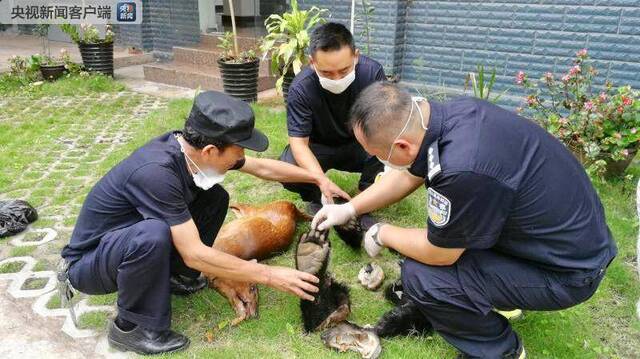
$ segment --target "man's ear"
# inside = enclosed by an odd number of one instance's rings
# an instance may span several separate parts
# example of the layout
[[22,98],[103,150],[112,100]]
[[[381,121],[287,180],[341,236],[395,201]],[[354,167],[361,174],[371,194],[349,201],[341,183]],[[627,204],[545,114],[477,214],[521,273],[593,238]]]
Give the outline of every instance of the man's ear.
[[201,151],[201,155],[205,157],[214,156],[216,157],[220,155],[220,151],[219,148],[214,145],[208,144],[210,145],[206,145]]
[[354,51],[354,55],[356,58],[359,57],[360,53],[360,51],[357,47]]
[[398,148],[403,150],[407,150],[411,148],[411,143],[408,141],[402,138],[395,140],[394,143]]

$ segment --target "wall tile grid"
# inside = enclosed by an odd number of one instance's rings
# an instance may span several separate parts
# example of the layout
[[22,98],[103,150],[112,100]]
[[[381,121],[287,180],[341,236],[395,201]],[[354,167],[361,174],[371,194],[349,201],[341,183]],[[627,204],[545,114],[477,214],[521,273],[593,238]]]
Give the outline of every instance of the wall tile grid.
[[[548,71],[560,74],[568,70],[575,52],[586,47],[600,74],[600,84],[607,78],[615,84],[629,84],[640,89],[640,1],[499,1],[488,2],[466,1],[428,1],[414,0],[410,5],[407,18],[407,34],[402,76],[403,81],[434,86],[443,83],[448,87],[461,87],[466,73],[475,69],[476,63],[497,69],[496,91],[508,90],[510,95],[517,97],[523,93],[514,83],[514,75],[522,69],[532,78],[538,78]],[[509,106],[517,106],[519,100],[507,97],[501,102]]]
[[[513,83],[516,72],[523,69],[530,77],[539,77],[548,71],[560,74],[567,71],[576,51],[587,48],[600,74],[600,84],[607,78],[618,85],[627,84],[640,89],[640,0],[584,1],[579,0],[503,1],[433,1],[427,0],[385,1],[370,0],[375,9],[372,24],[372,56],[384,64],[388,73],[398,74],[404,82],[412,86],[445,87],[457,90],[463,89],[465,75],[479,64],[498,69],[495,91],[507,91],[513,98],[505,97],[502,103],[511,107],[516,106],[522,91]],[[350,2],[334,0],[304,1],[304,6],[316,5],[330,10],[334,19],[348,24]],[[358,45],[362,48],[361,26],[359,22],[356,31]],[[358,9],[357,14],[361,14],[361,2],[357,1]]]

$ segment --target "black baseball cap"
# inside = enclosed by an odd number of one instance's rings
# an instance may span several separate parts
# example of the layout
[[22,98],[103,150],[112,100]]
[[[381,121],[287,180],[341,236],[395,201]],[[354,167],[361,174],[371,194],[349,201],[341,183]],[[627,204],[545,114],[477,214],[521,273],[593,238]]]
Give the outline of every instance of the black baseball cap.
[[217,91],[208,91],[197,94],[190,113],[185,123],[193,128],[196,132],[204,136],[218,140],[226,144],[235,144],[242,147],[259,152],[265,151],[269,144],[268,138],[261,132],[255,128],[255,117],[251,108],[246,102]]

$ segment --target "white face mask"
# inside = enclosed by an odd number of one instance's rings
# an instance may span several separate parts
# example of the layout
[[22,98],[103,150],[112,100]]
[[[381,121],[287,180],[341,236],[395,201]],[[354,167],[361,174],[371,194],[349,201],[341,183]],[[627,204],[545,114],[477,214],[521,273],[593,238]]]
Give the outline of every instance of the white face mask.
[[424,130],[428,130],[424,123],[424,120],[422,112],[418,102],[425,101],[427,100],[422,97],[412,97],[412,101],[411,108],[408,118],[404,126],[400,132],[395,138],[392,142],[387,159],[385,160],[378,158],[378,160],[386,166],[393,169],[400,170],[407,170],[414,164],[412,163],[403,166],[399,165],[395,165],[389,162],[390,158],[392,155],[395,141],[398,140],[407,128],[411,120],[413,111],[414,103],[417,108],[421,119],[421,125]]
[[356,63],[354,59],[354,66],[352,71],[344,77],[338,80],[334,80],[322,77],[316,70],[316,74],[318,75],[321,87],[330,92],[334,94],[339,94],[343,92],[352,84],[355,79],[355,67]]
[[[187,161],[188,166],[191,167],[192,164],[198,172],[196,172],[191,169],[193,179],[196,186],[204,190],[207,190],[216,185],[223,182],[225,175],[219,173],[213,169],[209,169],[205,171],[201,170],[197,165],[185,152],[181,142],[179,141],[180,146],[182,151]],[[190,161],[191,165],[189,165]]]

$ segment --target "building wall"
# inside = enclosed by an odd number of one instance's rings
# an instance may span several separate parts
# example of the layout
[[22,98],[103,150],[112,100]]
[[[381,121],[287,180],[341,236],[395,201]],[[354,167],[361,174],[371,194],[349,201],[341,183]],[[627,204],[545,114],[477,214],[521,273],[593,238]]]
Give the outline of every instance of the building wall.
[[[403,82],[417,86],[462,88],[466,74],[480,64],[490,68],[495,67],[498,73],[496,91],[508,90],[510,95],[517,97],[521,94],[520,89],[514,86],[514,75],[521,69],[533,77],[538,77],[548,71],[558,74],[566,72],[576,51],[587,48],[600,74],[600,83],[607,79],[616,84],[628,84],[640,89],[640,0],[612,0],[462,1],[402,0],[395,1],[370,0],[375,9],[373,26],[374,50],[372,55],[399,76]],[[334,0],[305,0],[305,6],[315,5],[329,9],[335,19],[348,23],[350,2]],[[514,99],[505,98],[502,103],[515,106]],[[356,37],[361,47],[363,40]],[[399,46],[392,51],[394,45]]]
[[[369,48],[370,56],[383,64],[387,76],[400,73],[404,38],[405,16],[408,0],[370,0],[369,2],[375,9],[369,21],[370,25],[370,43]],[[329,10],[329,20],[339,22],[349,27],[350,23],[351,1],[339,0],[299,0],[300,8],[307,9],[314,6]],[[356,0],[356,22],[354,32],[356,46],[360,48],[362,52],[366,54],[367,42],[363,34],[365,27],[365,19],[362,9],[362,0]]]
[[141,25],[120,25],[115,28],[117,42],[122,45],[128,45],[142,48],[147,51],[153,51],[170,54],[173,46],[191,45],[198,42],[200,38],[198,0],[142,0],[143,6],[143,20]]

